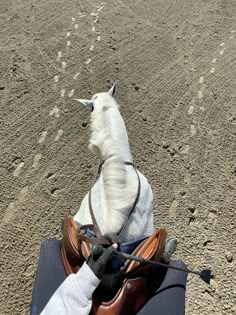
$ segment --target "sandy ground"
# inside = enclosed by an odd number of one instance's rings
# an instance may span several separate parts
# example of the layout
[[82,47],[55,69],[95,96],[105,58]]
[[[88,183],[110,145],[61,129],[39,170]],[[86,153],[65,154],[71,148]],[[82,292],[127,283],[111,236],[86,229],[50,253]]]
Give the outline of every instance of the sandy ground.
[[110,86],[112,80],[118,80],[117,97],[129,134],[133,154],[138,166],[151,182],[155,198],[155,217],[156,227],[164,227],[179,239],[178,256],[191,266],[196,268],[211,267],[215,275],[211,285],[207,286],[194,276],[190,276],[187,289],[186,314],[236,314],[235,264],[236,244],[236,164],[236,2],[232,0],[145,0],[109,0],[106,4],[98,1],[56,0],[1,0],[0,11],[0,178],[0,314],[28,314],[33,282],[41,240],[50,237],[60,237],[60,225],[64,216],[76,212],[85,193],[91,185],[96,168],[96,162],[87,147],[89,134],[89,113],[73,101],[73,97],[87,97]]

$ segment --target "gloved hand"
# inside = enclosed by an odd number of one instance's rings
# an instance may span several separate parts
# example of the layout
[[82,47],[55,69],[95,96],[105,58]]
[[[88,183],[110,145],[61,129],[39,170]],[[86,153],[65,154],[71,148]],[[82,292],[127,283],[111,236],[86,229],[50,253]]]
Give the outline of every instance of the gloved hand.
[[117,244],[114,244],[107,248],[104,248],[100,245],[96,245],[92,251],[92,252],[87,261],[87,263],[90,268],[97,277],[97,278],[101,279],[103,273],[105,269],[107,263],[113,252],[117,247]]
[[119,243],[119,237],[114,233],[107,233],[103,235],[104,237],[105,238],[111,242],[111,244],[114,243]]

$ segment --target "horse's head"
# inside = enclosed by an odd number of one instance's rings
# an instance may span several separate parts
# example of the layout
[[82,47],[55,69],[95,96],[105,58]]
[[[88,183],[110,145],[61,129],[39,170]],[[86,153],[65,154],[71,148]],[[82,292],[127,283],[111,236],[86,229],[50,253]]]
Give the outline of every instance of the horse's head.
[[114,99],[114,96],[116,88],[116,84],[115,82],[108,92],[103,92],[94,94],[90,100],[84,99],[73,99],[77,101],[78,101],[87,108],[91,111],[92,111],[96,108],[103,107],[107,105],[105,104],[112,104],[116,105],[116,103]]

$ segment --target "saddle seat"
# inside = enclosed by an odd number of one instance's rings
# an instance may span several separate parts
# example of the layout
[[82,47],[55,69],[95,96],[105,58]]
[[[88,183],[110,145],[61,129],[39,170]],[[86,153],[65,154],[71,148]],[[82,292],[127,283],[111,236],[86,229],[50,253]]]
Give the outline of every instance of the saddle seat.
[[[99,299],[98,288],[93,295],[93,302],[90,314],[93,315],[132,315],[138,312],[161,283],[163,279],[164,272],[163,269],[157,266],[148,264],[144,265],[134,261],[127,261],[124,270],[124,279],[120,287],[113,298],[109,301],[103,301]],[[67,216],[64,220],[63,229],[63,235],[61,253],[63,264],[67,275],[77,272],[90,255],[90,247],[83,235],[85,235],[71,216]],[[158,229],[151,235],[142,241],[133,252],[132,255],[155,261],[161,261],[164,249],[167,232],[163,229]]]

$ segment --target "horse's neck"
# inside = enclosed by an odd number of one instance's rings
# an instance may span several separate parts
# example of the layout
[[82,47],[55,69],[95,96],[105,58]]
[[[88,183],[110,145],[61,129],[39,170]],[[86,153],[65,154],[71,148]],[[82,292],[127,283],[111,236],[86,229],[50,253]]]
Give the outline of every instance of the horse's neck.
[[111,108],[104,113],[105,117],[106,127],[109,128],[110,134],[113,139],[117,142],[117,145],[120,151],[120,153],[124,161],[132,161],[132,157],[130,149],[128,137],[124,121],[118,109],[116,108]]
[[[140,172],[139,174],[141,182],[141,189],[139,198],[137,203],[135,207],[135,210],[128,220],[127,225],[122,233],[121,238],[122,242],[128,242],[137,239],[141,237],[150,235],[154,231],[153,220],[153,208],[152,203],[153,199],[152,192],[151,188],[146,179]],[[110,218],[107,216],[108,212],[107,211],[112,209],[107,209],[106,198],[102,176],[100,176],[98,180],[94,186],[92,190],[92,205],[97,222],[99,227],[103,234],[111,232],[118,232],[117,226],[117,222],[116,217]],[[90,214],[89,209],[88,193],[83,200],[81,206],[74,219],[81,224],[93,224]],[[133,184],[136,180],[136,175],[132,167],[129,167],[131,171],[131,181]],[[125,219],[123,223],[125,223]]]
[[[95,153],[100,153],[101,158],[105,160],[100,176],[92,189],[92,203],[96,219],[102,233],[117,233],[123,226],[129,213],[133,206],[138,190],[138,177],[133,167],[119,162],[132,160],[126,128],[116,104],[112,104],[107,108],[100,106],[95,107],[92,116],[92,133],[90,141],[91,145],[91,149],[96,148]],[[125,230],[122,240],[128,241],[140,237],[149,233],[152,222],[150,219],[152,215],[152,196],[151,189],[145,177],[139,174],[141,182],[141,189],[138,202]],[[75,219],[82,224],[92,223],[88,205],[88,194],[84,199],[81,205],[80,211],[75,215]]]

